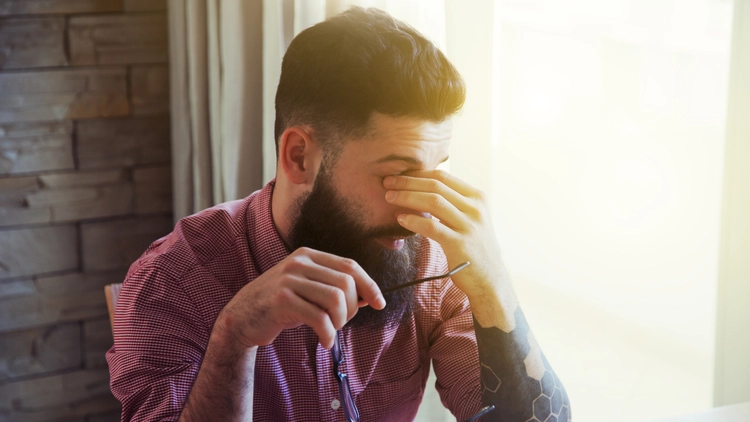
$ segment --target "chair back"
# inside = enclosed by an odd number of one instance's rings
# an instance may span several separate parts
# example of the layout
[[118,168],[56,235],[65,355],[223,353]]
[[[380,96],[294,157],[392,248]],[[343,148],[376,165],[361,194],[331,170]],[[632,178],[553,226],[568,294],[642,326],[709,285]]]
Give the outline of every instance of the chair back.
[[117,301],[122,287],[122,283],[114,283],[114,284],[105,285],[104,289],[110,320],[112,331],[114,324],[114,318]]

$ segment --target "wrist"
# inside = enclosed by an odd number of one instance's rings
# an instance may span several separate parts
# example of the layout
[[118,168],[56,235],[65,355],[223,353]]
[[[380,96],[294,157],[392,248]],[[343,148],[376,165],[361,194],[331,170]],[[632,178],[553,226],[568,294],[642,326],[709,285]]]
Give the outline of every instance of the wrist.
[[230,313],[225,310],[220,313],[215,322],[209,340],[209,346],[213,346],[215,351],[222,351],[222,354],[230,354],[235,355],[239,353],[243,350],[253,346],[254,345],[243,345],[239,340],[237,322]]
[[505,332],[511,332],[515,327],[516,323],[514,315],[519,306],[518,300],[513,289],[509,284],[505,285],[495,283],[471,295],[467,295],[474,318],[479,325],[485,328],[496,327]]

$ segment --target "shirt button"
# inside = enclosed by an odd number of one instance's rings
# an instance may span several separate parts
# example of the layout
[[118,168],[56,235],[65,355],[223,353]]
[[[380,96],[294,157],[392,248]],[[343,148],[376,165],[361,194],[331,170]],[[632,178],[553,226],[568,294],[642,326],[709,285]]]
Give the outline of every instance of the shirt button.
[[339,409],[341,404],[339,400],[335,399],[331,402],[331,407],[333,410],[337,410]]

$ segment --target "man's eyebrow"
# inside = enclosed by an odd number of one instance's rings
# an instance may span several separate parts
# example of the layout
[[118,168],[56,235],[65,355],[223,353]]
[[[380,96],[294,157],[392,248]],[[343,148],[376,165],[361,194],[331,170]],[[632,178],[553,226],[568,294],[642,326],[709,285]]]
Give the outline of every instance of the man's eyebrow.
[[[396,161],[403,161],[411,165],[418,166],[423,166],[423,162],[418,159],[413,157],[395,154],[392,154],[385,157],[378,159],[375,163],[382,163]],[[440,163],[444,163],[444,162],[448,161],[449,157],[450,156],[446,156]]]

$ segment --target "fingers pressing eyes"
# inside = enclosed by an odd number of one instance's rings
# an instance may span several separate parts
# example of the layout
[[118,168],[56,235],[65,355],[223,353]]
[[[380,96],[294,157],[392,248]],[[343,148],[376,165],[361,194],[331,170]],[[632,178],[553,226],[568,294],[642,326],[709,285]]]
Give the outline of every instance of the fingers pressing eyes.
[[[479,221],[482,212],[486,207],[482,192],[466,184],[462,181],[453,182],[450,174],[436,170],[427,172],[410,172],[409,175],[389,176],[384,179],[383,184],[389,190],[386,194],[386,200],[391,203],[422,212],[430,213],[452,228],[460,230],[468,228],[470,221]],[[415,174],[426,174],[440,178],[432,178],[417,176]],[[469,196],[463,194],[468,192]]]
[[460,210],[444,197],[436,193],[421,192],[415,191],[389,191],[386,195],[386,200],[391,203],[403,207],[430,214],[436,217],[444,224],[451,228],[458,230],[466,229],[467,222],[463,214]]

